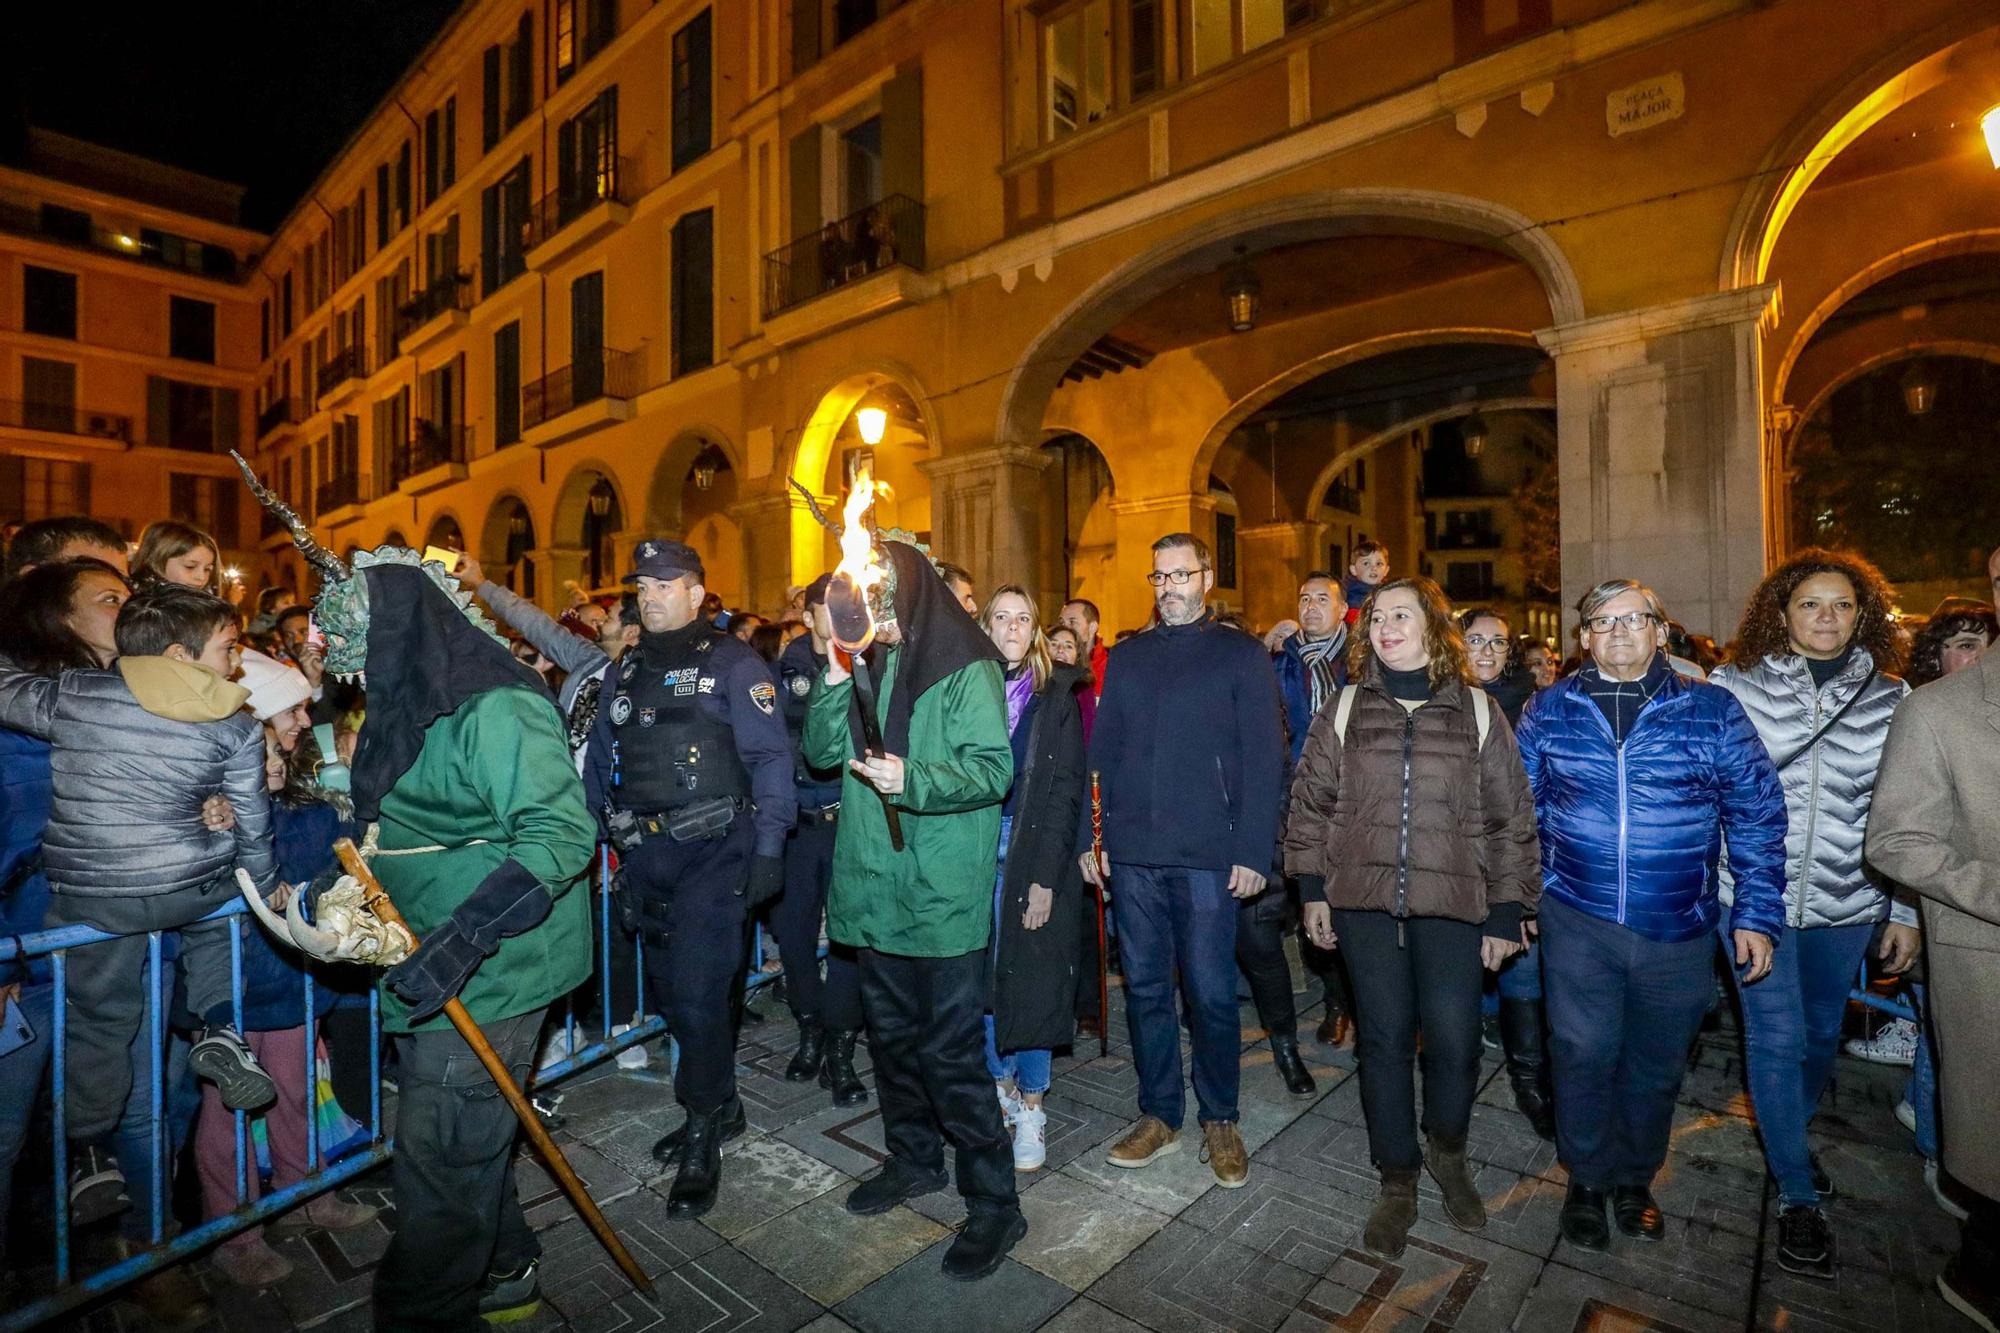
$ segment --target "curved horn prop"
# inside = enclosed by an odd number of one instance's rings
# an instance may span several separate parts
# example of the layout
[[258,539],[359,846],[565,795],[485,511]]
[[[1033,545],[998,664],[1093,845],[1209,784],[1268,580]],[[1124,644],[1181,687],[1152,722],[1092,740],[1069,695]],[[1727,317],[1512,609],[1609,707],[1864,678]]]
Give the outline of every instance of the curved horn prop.
[[241,895],[259,921],[279,939],[290,942],[291,937],[285,920],[272,911],[262,895],[256,890],[254,882],[246,871],[238,867],[235,873]]
[[236,462],[253,494],[267,510],[277,516],[289,531],[296,546],[310,565],[314,567],[326,582],[345,582],[352,578],[351,568],[319,544],[308,526],[276,494],[260,483],[250,465],[237,451],[232,449],[229,453]]
[[824,512],[811,492],[795,478],[789,478],[789,484],[799,492],[811,513],[824,528],[838,536],[842,530]]
[[348,958],[343,949],[343,941],[339,935],[319,928],[304,919],[302,905],[305,893],[303,887],[295,892],[286,907],[285,920],[291,938],[299,948],[310,955],[323,961],[343,961]]

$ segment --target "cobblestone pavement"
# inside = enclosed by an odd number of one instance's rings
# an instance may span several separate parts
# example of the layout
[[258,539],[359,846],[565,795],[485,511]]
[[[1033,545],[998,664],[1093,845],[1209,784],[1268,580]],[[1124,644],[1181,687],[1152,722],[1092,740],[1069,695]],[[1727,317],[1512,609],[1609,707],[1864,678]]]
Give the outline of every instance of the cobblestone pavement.
[[[782,1081],[793,1035],[778,1003],[763,1000],[770,1021],[745,1028],[740,1076],[752,1132],[728,1147],[720,1204],[701,1222],[669,1222],[650,1144],[680,1120],[661,1059],[635,1073],[606,1068],[564,1085],[559,1139],[658,1287],[657,1302],[635,1296],[538,1166],[521,1158],[522,1197],[544,1242],[544,1305],[520,1329],[666,1329],[681,1333],[889,1330],[1205,1331],[1422,1328],[1428,1330],[1948,1329],[1962,1326],[1930,1284],[1955,1242],[1955,1228],[1929,1198],[1908,1136],[1892,1117],[1904,1073],[1842,1059],[1814,1134],[1841,1197],[1831,1205],[1842,1267],[1833,1282],[1797,1278],[1780,1271],[1734,1033],[1705,1035],[1695,1053],[1659,1194],[1669,1222],[1665,1244],[1619,1241],[1606,1254],[1585,1254],[1556,1241],[1565,1172],[1515,1111],[1496,1057],[1490,1053],[1469,1147],[1492,1217],[1481,1233],[1455,1231],[1427,1179],[1409,1250],[1393,1263],[1365,1253],[1358,1236],[1375,1191],[1350,1053],[1305,1043],[1319,1095],[1294,1099],[1280,1084],[1246,1005],[1241,1131],[1253,1155],[1247,1187],[1223,1191],[1191,1150],[1137,1172],[1108,1168],[1103,1155],[1134,1114],[1135,1077],[1119,1021],[1103,1057],[1094,1041],[1055,1065],[1045,1169],[1019,1178],[1030,1233],[993,1278],[968,1286],[943,1279],[937,1265],[963,1210],[950,1190],[868,1220],[846,1214],[842,1200],[883,1158],[875,1105],[834,1110],[821,1088]],[[195,1268],[226,1329],[367,1329],[372,1266],[388,1241],[387,1225],[283,1240],[294,1276],[261,1293],[234,1288],[204,1262]],[[93,1330],[144,1328],[129,1306],[109,1306],[87,1318]],[[349,1191],[368,1202],[390,1203],[383,1172]]]

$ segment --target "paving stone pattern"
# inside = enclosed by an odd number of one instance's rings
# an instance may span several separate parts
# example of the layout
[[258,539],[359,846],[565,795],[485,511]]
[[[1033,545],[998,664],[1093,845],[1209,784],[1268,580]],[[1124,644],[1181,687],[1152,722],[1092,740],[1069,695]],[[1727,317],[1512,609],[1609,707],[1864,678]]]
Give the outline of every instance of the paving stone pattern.
[[[1394,1262],[1366,1253],[1358,1238],[1376,1190],[1350,1052],[1304,1045],[1320,1094],[1301,1100],[1283,1091],[1252,1009],[1244,1007],[1242,1131],[1253,1158],[1245,1188],[1218,1189],[1191,1133],[1180,1151],[1139,1172],[1109,1167],[1103,1157],[1136,1113],[1130,1048],[1116,1014],[1107,1054],[1093,1040],[1058,1061],[1048,1108],[1048,1167],[1019,1179],[1030,1232],[991,1280],[969,1285],[944,1280],[938,1264],[964,1209],[950,1189],[865,1220],[843,1210],[845,1195],[883,1159],[876,1107],[834,1108],[821,1088],[782,1081],[794,1034],[772,1002],[770,1020],[745,1028],[740,1075],[751,1131],[727,1148],[722,1199],[702,1222],[669,1221],[651,1143],[681,1120],[661,1058],[644,1071],[595,1070],[563,1086],[559,1140],[659,1289],[653,1301],[635,1295],[526,1150],[519,1164],[521,1196],[544,1244],[544,1306],[519,1329],[667,1329],[678,1333],[1045,1330],[1091,1333],[1420,1328],[1429,1331],[1963,1328],[1930,1283],[1955,1244],[1955,1228],[1930,1200],[1907,1136],[1892,1119],[1904,1072],[1842,1060],[1814,1134],[1842,1195],[1831,1207],[1842,1263],[1835,1282],[1795,1278],[1778,1269],[1768,1194],[1733,1031],[1704,1035],[1695,1051],[1658,1196],[1669,1218],[1663,1244],[1622,1242],[1595,1256],[1558,1243],[1556,1225],[1566,1173],[1515,1111],[1497,1057],[1491,1052],[1468,1146],[1492,1219],[1478,1234],[1454,1230],[1426,1178],[1409,1249]],[[380,1223],[346,1235],[309,1234],[279,1243],[295,1274],[259,1293],[234,1288],[204,1261],[192,1270],[218,1309],[207,1329],[366,1329],[370,1280],[395,1220],[384,1171],[351,1187],[351,1196],[387,1206]],[[92,1311],[80,1326],[109,1332],[150,1326],[122,1302]]]

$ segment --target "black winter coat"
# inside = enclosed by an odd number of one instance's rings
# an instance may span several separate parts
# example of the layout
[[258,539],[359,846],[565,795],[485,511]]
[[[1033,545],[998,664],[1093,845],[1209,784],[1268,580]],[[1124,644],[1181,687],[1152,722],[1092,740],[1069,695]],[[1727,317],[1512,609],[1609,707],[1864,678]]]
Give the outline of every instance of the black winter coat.
[[[996,957],[989,1000],[994,1017],[996,1046],[1002,1051],[1067,1047],[1073,1043],[1075,1002],[1080,970],[1083,883],[1072,837],[1089,798],[1081,717],[1075,694],[1084,677],[1077,668],[1058,664],[1038,693],[1030,728],[1026,767],[1015,775],[1015,814],[1004,872]],[[1022,925],[1031,884],[1049,887],[1054,897],[1048,922],[1032,932]]]

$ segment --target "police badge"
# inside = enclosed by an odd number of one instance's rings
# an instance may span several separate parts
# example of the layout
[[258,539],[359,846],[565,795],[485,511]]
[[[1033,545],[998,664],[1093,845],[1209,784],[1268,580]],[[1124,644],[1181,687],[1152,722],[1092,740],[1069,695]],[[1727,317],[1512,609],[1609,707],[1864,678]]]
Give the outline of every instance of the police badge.
[[775,686],[766,680],[752,685],[748,692],[751,701],[766,715],[774,714],[776,694]]

